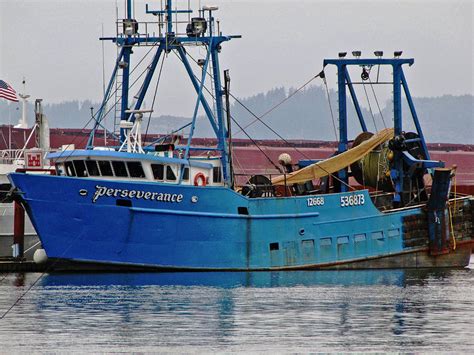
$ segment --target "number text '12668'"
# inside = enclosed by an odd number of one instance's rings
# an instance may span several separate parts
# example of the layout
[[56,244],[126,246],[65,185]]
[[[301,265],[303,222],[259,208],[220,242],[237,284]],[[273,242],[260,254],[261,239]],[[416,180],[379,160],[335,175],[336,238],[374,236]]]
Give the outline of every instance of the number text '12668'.
[[323,206],[325,201],[324,202],[324,197],[312,197],[307,199],[307,205],[308,207],[319,206]]

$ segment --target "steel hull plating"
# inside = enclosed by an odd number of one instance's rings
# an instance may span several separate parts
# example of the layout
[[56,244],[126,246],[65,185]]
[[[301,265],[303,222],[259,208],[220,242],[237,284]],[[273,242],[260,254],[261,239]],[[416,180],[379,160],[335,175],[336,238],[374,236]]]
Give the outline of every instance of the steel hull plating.
[[[403,238],[403,218],[421,213],[419,207],[383,214],[374,207],[366,191],[326,195],[316,204],[307,197],[248,199],[227,188],[200,187],[142,182],[137,183],[48,176],[30,176],[26,174],[11,174],[10,180],[22,193],[27,211],[50,258],[71,261],[127,267],[188,270],[247,270],[333,268],[467,266],[470,244],[449,255],[450,261],[440,262],[441,257],[430,257],[426,248],[405,248]],[[345,196],[358,195],[358,205],[342,207]]]

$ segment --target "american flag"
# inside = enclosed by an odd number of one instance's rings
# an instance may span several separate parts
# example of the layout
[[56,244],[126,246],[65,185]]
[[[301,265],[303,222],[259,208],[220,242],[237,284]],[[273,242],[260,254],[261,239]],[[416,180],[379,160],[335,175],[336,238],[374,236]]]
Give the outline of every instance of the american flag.
[[16,94],[15,90],[8,84],[5,81],[1,80],[0,81],[0,98],[3,98],[12,101],[17,102],[19,101]]

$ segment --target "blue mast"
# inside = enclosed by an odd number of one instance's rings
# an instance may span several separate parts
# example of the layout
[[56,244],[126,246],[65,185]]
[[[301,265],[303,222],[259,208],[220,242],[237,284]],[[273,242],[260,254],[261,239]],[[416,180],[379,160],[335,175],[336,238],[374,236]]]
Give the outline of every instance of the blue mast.
[[[129,115],[126,111],[128,110],[129,83],[130,67],[130,56],[132,51],[133,43],[131,36],[131,33],[125,33],[126,37],[122,45],[123,53],[122,57],[123,61],[119,64],[122,69],[122,84],[121,107],[121,120],[126,121]],[[132,0],[127,0],[127,16],[128,24],[132,24]],[[125,132],[122,127],[120,130],[120,138],[121,144],[125,139]]]
[[[413,142],[419,142],[425,159],[420,160],[412,156],[406,151],[401,150],[395,152],[394,166],[392,168],[390,174],[394,184],[395,192],[393,203],[401,205],[405,204],[402,198],[403,192],[403,185],[406,172],[404,169],[404,164],[421,166],[423,168],[430,168],[444,166],[443,162],[437,162],[429,160],[429,155],[426,144],[403,71],[403,65],[413,65],[414,59],[399,58],[400,52],[398,56],[392,59],[385,59],[381,58],[371,59],[366,59],[358,57],[354,59],[347,59],[343,57],[336,59],[325,59],[322,65],[333,65],[337,66],[338,84],[339,114],[339,137],[338,154],[346,151],[348,147],[347,125],[346,86],[348,87],[363,131],[367,130],[348,71],[349,66],[367,67],[380,66],[391,66],[393,71],[393,77],[392,84],[393,88],[394,132],[395,137],[401,137],[403,134],[402,115],[402,87],[403,87],[417,133],[418,138],[411,140],[407,140],[406,143]],[[348,185],[348,172],[344,169],[339,172],[339,178]],[[347,185],[341,185],[341,191],[347,191]]]
[[[132,50],[134,46],[157,46],[154,56],[149,66],[139,93],[135,96],[134,111],[140,110],[159,62],[165,52],[175,51],[182,62],[197,94],[197,103],[201,105],[217,137],[217,149],[220,153],[223,177],[227,185],[231,186],[231,179],[226,122],[224,116],[223,96],[224,92],[222,86],[219,59],[222,43],[242,36],[224,36],[220,33],[214,34],[214,22],[213,11],[218,9],[214,7],[204,7],[199,11],[200,16],[191,19],[186,28],[186,36],[179,33],[174,27],[173,14],[190,14],[193,10],[173,10],[173,0],[167,0],[164,8],[160,10],[151,10],[146,3],[146,13],[158,16],[158,26],[160,30],[158,35],[139,32],[139,23],[133,18],[132,7],[132,0],[126,0],[127,15],[123,22],[124,33],[115,37],[101,38],[103,40],[111,40],[122,48],[106,93],[106,98],[110,95],[114,78],[118,70],[122,70],[121,121],[135,122],[135,117],[130,112],[129,92],[130,86],[130,67]],[[184,45],[190,44],[201,45],[206,47],[210,57],[209,62],[211,69],[215,95],[215,104],[216,112],[214,113],[203,92],[204,86],[201,82],[207,73],[207,64],[201,66],[201,75],[195,74],[190,64],[186,50]],[[125,129],[120,128],[120,140],[122,144],[125,139]],[[101,111],[95,126],[99,127],[104,115]],[[197,110],[193,117],[193,128],[195,123]],[[88,146],[92,145],[93,137],[92,133]],[[165,26],[165,33],[161,33],[161,26]],[[193,130],[190,131],[189,143],[192,138]]]

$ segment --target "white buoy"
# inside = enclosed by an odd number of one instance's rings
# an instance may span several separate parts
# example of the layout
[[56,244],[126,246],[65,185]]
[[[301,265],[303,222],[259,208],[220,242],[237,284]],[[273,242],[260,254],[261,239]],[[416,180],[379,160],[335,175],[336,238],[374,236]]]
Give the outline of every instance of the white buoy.
[[47,254],[46,253],[44,249],[40,248],[35,251],[33,257],[33,261],[38,264],[42,264],[47,262],[48,260]]

